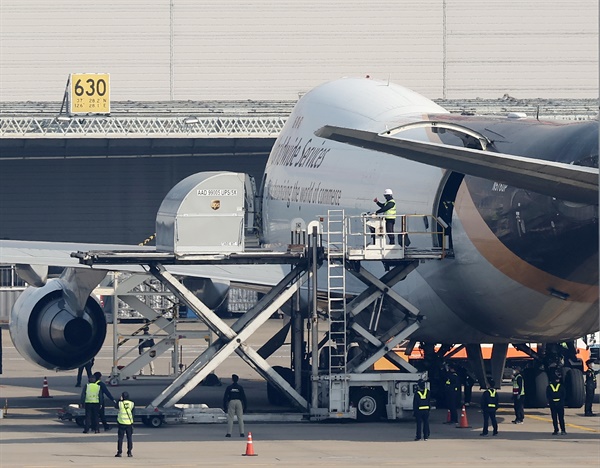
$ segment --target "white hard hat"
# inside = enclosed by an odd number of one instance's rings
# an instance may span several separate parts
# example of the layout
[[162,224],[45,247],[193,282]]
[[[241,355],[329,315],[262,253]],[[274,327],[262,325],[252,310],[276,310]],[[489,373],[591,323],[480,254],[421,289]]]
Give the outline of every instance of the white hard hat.
[[384,191],[384,195],[393,195],[393,194],[392,190],[388,188],[389,189],[385,189]]

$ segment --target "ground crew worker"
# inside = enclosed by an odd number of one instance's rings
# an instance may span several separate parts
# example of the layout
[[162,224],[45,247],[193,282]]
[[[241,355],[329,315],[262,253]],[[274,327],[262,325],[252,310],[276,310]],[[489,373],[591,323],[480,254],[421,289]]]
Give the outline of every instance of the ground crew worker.
[[516,367],[513,371],[512,385],[513,389],[513,402],[515,415],[515,419],[511,422],[514,424],[523,424],[524,420],[524,399],[525,393],[524,384],[524,380],[519,367]]
[[232,379],[233,383],[226,388],[223,401],[223,409],[227,412],[228,422],[228,427],[226,437],[231,437],[232,430],[233,428],[234,416],[237,416],[238,426],[239,424],[240,437],[244,437],[244,428],[243,413],[246,407],[246,398],[244,390],[238,382],[239,378],[236,374],[232,374]]
[[81,384],[83,372],[85,369],[88,380],[91,378],[92,374],[92,369],[94,362],[94,358],[92,358],[92,359],[83,365],[78,368],[77,379],[75,387],[81,387]]
[[395,243],[394,227],[396,218],[396,203],[393,198],[393,194],[391,189],[385,189],[384,191],[385,203],[380,203],[376,197],[373,201],[380,207],[374,214],[382,214],[385,220],[385,232],[387,233],[389,240],[389,244],[394,245]]
[[127,457],[133,457],[132,453],[133,443],[132,439],[134,418],[133,417],[134,403],[130,401],[128,392],[123,392],[116,406],[118,410],[117,420],[118,426],[118,431],[117,452],[115,457],[122,457],[122,449],[124,436],[126,435],[127,439]]
[[564,415],[564,403],[566,392],[563,385],[562,385],[560,376],[556,375],[553,382],[548,385],[546,391],[546,395],[550,406],[554,431],[551,435],[558,435],[559,423],[560,425],[561,435],[566,435]]
[[92,375],[87,383],[82,390],[81,397],[81,404],[85,409],[85,421],[83,433],[88,433],[91,428],[95,433],[99,433],[98,421],[100,405],[100,387],[96,381],[96,378]]
[[484,392],[481,399],[481,408],[483,415],[483,430],[480,436],[488,436],[488,426],[490,419],[493,429],[493,436],[498,435],[498,426],[496,417],[496,413],[499,403],[497,392],[493,379],[488,379],[488,387]]
[[597,382],[596,375],[598,372],[591,368],[593,361],[589,359],[586,363],[587,369],[585,373],[585,413],[584,415],[588,417],[595,416],[592,410],[593,401],[596,387],[597,387]]
[[445,391],[446,405],[450,413],[450,421],[446,421],[447,424],[458,424],[458,408],[460,404],[460,379],[454,367],[452,365],[448,367],[447,376],[444,387]]
[[102,376],[101,372],[98,371],[94,373],[94,377],[96,381],[100,388],[99,403],[100,401],[99,412],[99,420],[102,424],[105,432],[110,430],[111,428],[106,419],[105,410],[105,400],[104,396],[108,397],[111,400],[112,404],[111,406],[117,404],[117,402],[109,391],[105,383],[101,380]]
[[[143,329],[143,334],[139,341],[138,349],[139,355],[142,355],[145,351],[146,348],[151,348],[155,346],[154,339],[150,337],[149,332],[149,327],[145,326]],[[154,365],[151,359],[149,363],[150,374],[154,376]],[[144,374],[143,368],[139,372],[139,376]]]
[[430,403],[430,391],[426,388],[425,381],[419,379],[418,384],[418,388],[413,397],[413,412],[416,419],[416,432],[415,441],[421,440],[422,434],[424,440],[428,440],[430,433],[429,423]]

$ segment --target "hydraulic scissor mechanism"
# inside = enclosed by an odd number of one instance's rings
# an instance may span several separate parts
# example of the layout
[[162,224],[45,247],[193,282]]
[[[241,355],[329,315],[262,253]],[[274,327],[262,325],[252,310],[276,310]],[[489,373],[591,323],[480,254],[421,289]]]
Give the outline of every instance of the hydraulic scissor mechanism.
[[[414,260],[400,263],[381,278],[376,277],[360,265],[347,270],[369,287],[347,305],[348,317],[355,317],[362,313],[367,313],[369,306],[373,305],[368,329],[353,321],[349,327],[369,345],[370,355],[366,356],[364,352],[359,352],[348,364],[348,371],[353,372],[363,372],[383,356],[394,364],[411,372],[417,372],[413,366],[393,352],[393,348],[408,337],[418,328],[421,318],[417,309],[392,289],[395,284],[403,279],[418,266],[418,261]],[[374,333],[379,322],[384,296],[392,301],[395,306],[404,311],[405,317],[378,337]]]
[[192,294],[172,275],[160,265],[152,265],[149,271],[168,286],[173,293],[185,302],[194,313],[205,322],[212,331],[219,336],[203,353],[156,398],[149,405],[155,407],[161,406],[170,407],[176,403],[220,365],[229,356],[235,352],[262,376],[276,386],[289,397],[296,406],[306,410],[308,406],[307,401],[294,389],[252,348],[245,343],[248,338],[287,301],[292,297],[306,279],[306,271],[297,266],[250,310],[240,318],[230,327],[196,297]]

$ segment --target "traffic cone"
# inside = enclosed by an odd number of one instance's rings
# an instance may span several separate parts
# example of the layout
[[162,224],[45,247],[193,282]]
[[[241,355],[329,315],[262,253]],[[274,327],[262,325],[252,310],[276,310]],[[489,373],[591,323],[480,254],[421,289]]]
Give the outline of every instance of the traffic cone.
[[42,392],[42,395],[38,398],[52,398],[49,394],[48,382],[46,377],[44,377]]
[[468,425],[468,423],[465,406],[463,404],[461,411],[459,423],[456,427],[459,428],[469,428],[472,427]]
[[246,449],[246,453],[241,455],[244,456],[256,456],[258,455],[254,453],[252,437],[251,432],[248,432],[247,443]]

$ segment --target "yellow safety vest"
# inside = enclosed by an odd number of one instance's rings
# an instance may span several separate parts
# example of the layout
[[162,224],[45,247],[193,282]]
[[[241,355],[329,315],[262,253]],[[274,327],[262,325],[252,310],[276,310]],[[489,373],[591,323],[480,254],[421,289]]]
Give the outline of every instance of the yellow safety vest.
[[513,383],[513,395],[518,395],[523,396],[525,393],[523,384],[521,384],[521,389],[519,393],[519,385],[518,381],[519,377],[522,381],[523,378],[522,375],[519,374],[513,378],[512,385]]
[[[556,387],[552,384],[550,384],[550,386],[554,394],[556,394],[557,393],[559,389],[561,384],[557,382]],[[560,401],[560,398],[553,398],[552,402],[553,401],[556,402]]]
[[392,207],[385,212],[383,214],[386,220],[387,219],[395,219],[396,217],[396,204],[394,200],[392,199],[391,199],[387,201],[389,202],[393,202],[394,204]]
[[134,402],[127,400],[123,400],[118,402],[118,408],[117,423],[124,425],[133,425],[133,416],[132,412],[134,407]]
[[[490,395],[492,398],[495,397],[496,393],[496,389],[488,389],[488,391]],[[497,407],[496,406],[496,404],[494,403],[488,403],[488,407],[493,408]]]
[[[417,391],[418,394],[421,400],[425,400],[427,396],[428,391],[426,388],[423,392],[419,391]],[[429,405],[424,405],[426,406],[419,406],[418,409],[421,410],[426,410],[430,409]]]
[[100,386],[96,383],[89,383],[86,385],[85,402],[86,403],[99,403],[100,401]]

